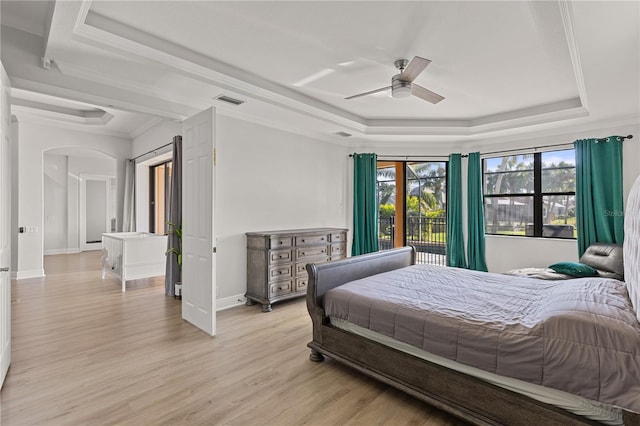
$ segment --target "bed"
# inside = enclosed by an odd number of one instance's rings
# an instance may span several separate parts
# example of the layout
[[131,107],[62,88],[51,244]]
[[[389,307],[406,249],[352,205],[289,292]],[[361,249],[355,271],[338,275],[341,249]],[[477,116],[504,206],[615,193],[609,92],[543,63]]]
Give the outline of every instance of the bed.
[[[374,253],[325,264],[308,264],[309,281],[307,305],[313,326],[313,340],[309,343],[311,360],[319,361],[328,356],[474,424],[538,425],[595,424],[617,424],[640,425],[640,217],[640,181],[638,177],[629,198],[625,220],[624,281],[606,277],[582,278],[560,281],[548,281],[440,267],[415,265],[415,251],[409,247]],[[515,293],[519,294],[506,305],[496,302]],[[423,294],[425,279],[429,284],[427,298]],[[476,292],[464,293],[469,286]]]
[[102,233],[102,280],[109,274],[116,276],[121,282],[121,291],[126,292],[126,281],[130,280],[164,275],[166,264],[167,236],[143,232],[123,232],[119,233]]

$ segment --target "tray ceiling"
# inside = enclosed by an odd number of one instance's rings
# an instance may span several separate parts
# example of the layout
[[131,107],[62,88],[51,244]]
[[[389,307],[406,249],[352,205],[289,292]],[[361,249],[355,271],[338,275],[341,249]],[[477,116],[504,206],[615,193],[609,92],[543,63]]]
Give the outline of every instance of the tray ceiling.
[[[3,62],[15,87],[105,107],[109,105],[134,113],[180,120],[211,105],[217,106],[220,112],[286,128],[332,135],[341,130],[362,139],[377,140],[439,136],[463,138],[521,131],[532,126],[549,125],[615,114],[629,117],[638,114],[638,4],[634,2],[558,2],[554,1],[468,2],[356,2],[322,1],[297,2],[149,1],[15,2],[2,0],[2,14],[3,34]],[[393,61],[418,55],[433,61],[415,82],[446,97],[436,105],[414,98],[393,99],[388,92],[345,101],[347,96],[389,85],[396,71]],[[45,61],[30,73],[13,68],[13,45],[41,39],[44,50],[38,53]],[[607,55],[626,66],[622,71],[597,74],[597,55]],[[627,93],[608,113],[592,107],[606,102],[605,85],[613,97]],[[229,106],[214,99],[221,94],[248,101],[239,107]],[[603,21],[620,23],[606,30],[592,25]],[[628,47],[625,53],[612,51]]]

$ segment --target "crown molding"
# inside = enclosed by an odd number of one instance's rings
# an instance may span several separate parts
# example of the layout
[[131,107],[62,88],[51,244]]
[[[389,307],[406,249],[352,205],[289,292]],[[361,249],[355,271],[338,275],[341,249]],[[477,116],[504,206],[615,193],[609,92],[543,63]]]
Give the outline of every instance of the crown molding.
[[147,122],[143,124],[133,131],[129,133],[129,138],[134,139],[164,120],[165,119],[158,117],[151,117]]
[[579,51],[575,35],[573,13],[570,1],[562,0],[557,0],[558,4],[568,47],[575,78],[581,103],[583,107],[588,109],[588,103],[584,78]]

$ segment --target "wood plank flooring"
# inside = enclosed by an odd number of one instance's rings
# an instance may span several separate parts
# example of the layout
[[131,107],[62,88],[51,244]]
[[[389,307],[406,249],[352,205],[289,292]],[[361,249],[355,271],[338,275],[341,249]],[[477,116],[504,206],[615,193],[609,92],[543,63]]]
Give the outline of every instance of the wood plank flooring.
[[426,425],[439,426],[462,424],[458,420],[415,399],[329,360],[319,364],[309,361],[307,344],[310,339],[311,325],[303,299],[275,304],[272,313],[262,313],[258,306],[233,308],[218,313],[218,335],[211,338],[181,319],[180,301],[164,295],[163,277],[128,282],[126,293],[121,293],[119,281],[112,277],[100,280],[100,252],[87,252],[75,255],[54,255],[45,257],[46,278],[12,282],[12,326],[13,340],[12,365],[0,395],[1,426],[26,425],[318,425]]

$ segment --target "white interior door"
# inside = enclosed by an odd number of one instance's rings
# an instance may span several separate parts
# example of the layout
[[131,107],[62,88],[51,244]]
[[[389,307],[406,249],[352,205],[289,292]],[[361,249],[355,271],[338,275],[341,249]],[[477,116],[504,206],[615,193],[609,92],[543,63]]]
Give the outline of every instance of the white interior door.
[[182,255],[182,314],[183,318],[209,334],[214,336],[216,328],[215,303],[215,259],[213,246],[214,236],[214,191],[215,167],[213,154],[215,149],[214,142],[215,110],[210,108],[182,122],[183,141],[182,154]]
[[0,65],[1,82],[0,107],[1,122],[0,129],[0,389],[4,382],[11,360],[11,285],[10,278],[11,250],[10,220],[11,182],[10,127],[9,94],[9,87],[4,68]]

